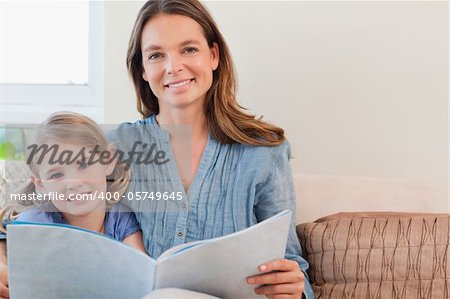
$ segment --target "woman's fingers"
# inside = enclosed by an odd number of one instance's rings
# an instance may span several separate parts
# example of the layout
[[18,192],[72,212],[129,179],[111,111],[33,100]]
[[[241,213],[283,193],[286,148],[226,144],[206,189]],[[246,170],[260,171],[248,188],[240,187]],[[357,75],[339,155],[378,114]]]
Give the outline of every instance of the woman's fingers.
[[283,295],[281,294],[288,295],[301,294],[303,290],[303,284],[299,284],[285,283],[287,284],[282,284],[268,285],[262,286],[255,289],[255,293],[257,294],[264,295],[276,295],[278,294]]
[[303,281],[304,279],[303,273],[299,272],[297,276],[297,273],[287,272],[271,272],[273,273],[269,273],[253,276],[248,278],[247,280],[249,284],[272,284],[289,283],[293,283]]
[[298,263],[294,261],[292,261],[285,259],[279,259],[264,264],[259,266],[259,270],[262,272],[283,271],[290,271],[299,268]]
[[295,299],[300,298],[304,288],[304,276],[299,267],[298,263],[285,259],[277,260],[266,263],[260,266],[259,269],[263,274],[248,277],[247,282],[250,284],[255,284],[262,285],[255,289],[256,294],[264,295],[268,298],[273,299]]

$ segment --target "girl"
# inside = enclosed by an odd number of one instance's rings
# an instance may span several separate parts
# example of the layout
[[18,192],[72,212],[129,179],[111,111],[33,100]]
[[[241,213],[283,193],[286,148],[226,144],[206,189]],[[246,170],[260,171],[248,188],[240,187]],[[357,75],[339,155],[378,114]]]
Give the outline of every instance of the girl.
[[[118,198],[127,188],[130,178],[130,171],[125,169],[123,165],[112,160],[105,162],[98,159],[99,154],[112,152],[100,128],[88,117],[73,112],[60,112],[52,115],[39,125],[27,151],[26,160],[32,173],[30,184],[24,188],[20,194],[36,194],[53,199],[43,201],[34,199],[27,201],[25,207],[22,201],[10,200],[7,205],[2,211],[2,218],[8,220],[12,218],[23,221],[50,223],[64,223],[101,233],[131,246],[145,253],[145,249],[142,242],[142,233],[134,215],[127,207],[113,200],[106,200],[108,192],[116,196],[110,198]],[[88,157],[95,150],[95,155]],[[44,149],[49,148],[47,152],[38,148]]]

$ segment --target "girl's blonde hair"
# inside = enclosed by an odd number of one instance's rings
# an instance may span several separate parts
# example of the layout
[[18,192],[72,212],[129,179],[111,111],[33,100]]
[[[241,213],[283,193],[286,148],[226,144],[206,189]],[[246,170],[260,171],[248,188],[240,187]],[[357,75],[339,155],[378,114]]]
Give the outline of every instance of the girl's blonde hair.
[[214,43],[217,43],[219,50],[219,66],[213,73],[213,83],[206,95],[204,110],[206,116],[208,128],[211,134],[215,139],[224,144],[237,143],[252,145],[275,146],[284,142],[285,138],[283,129],[265,122],[258,118],[245,112],[243,107],[238,104],[235,96],[236,92],[236,81],[233,63],[226,42],[213,19],[205,7],[198,0],[150,0],[143,5],[138,14],[129,42],[126,61],[128,70],[133,82],[137,98],[137,109],[144,119],[152,114],[159,114],[158,100],[152,91],[148,83],[142,78],[143,70],[143,60],[141,50],[141,39],[144,26],[151,19],[159,14],[180,15],[188,17],[196,21],[202,28],[209,47],[212,48]]
[[[49,141],[62,141],[60,142],[75,144],[91,148],[97,147],[98,151],[102,152],[107,150],[108,143],[104,134],[97,124],[90,118],[80,114],[72,112],[58,112],[51,115],[36,128],[35,133],[29,143],[38,147],[45,145]],[[106,178],[107,184],[107,192],[122,194],[126,191],[131,178],[131,172],[127,169],[125,164],[116,163],[112,173]],[[17,214],[35,205],[35,200],[7,200],[4,207],[0,213],[0,219],[5,220],[10,220],[17,216]],[[39,156],[32,152],[32,148],[27,148],[26,153],[26,160],[32,174],[38,177],[38,165],[37,161]],[[30,194],[36,192],[34,182],[30,182],[15,192],[19,194]],[[114,200],[107,200],[107,207],[112,206],[119,201]],[[0,230],[5,232],[3,225],[1,225]]]

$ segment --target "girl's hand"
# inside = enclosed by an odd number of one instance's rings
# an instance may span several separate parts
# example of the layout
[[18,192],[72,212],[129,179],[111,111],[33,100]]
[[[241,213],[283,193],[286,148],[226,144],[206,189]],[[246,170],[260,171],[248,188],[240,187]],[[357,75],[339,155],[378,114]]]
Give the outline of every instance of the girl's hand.
[[8,278],[7,266],[2,264],[0,266],[0,297],[1,299],[5,298],[9,298]]
[[297,262],[284,259],[280,259],[258,266],[261,273],[266,273],[246,278],[249,284],[261,284],[263,285],[255,289],[256,294],[266,295],[267,298],[274,299],[297,299],[302,298],[302,294],[304,287],[304,276]]

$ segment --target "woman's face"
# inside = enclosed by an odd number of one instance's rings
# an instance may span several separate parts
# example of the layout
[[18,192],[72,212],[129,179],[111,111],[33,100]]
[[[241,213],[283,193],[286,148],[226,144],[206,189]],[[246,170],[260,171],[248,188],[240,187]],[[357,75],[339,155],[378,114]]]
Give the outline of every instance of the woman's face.
[[205,96],[212,84],[213,72],[218,66],[219,61],[217,44],[215,42],[213,48],[209,48],[201,26],[191,18],[179,15],[160,14],[154,17],[145,24],[141,38],[141,48],[143,60],[143,79],[149,83],[151,89],[158,99],[161,111],[185,108],[189,106],[195,106],[202,109]]

